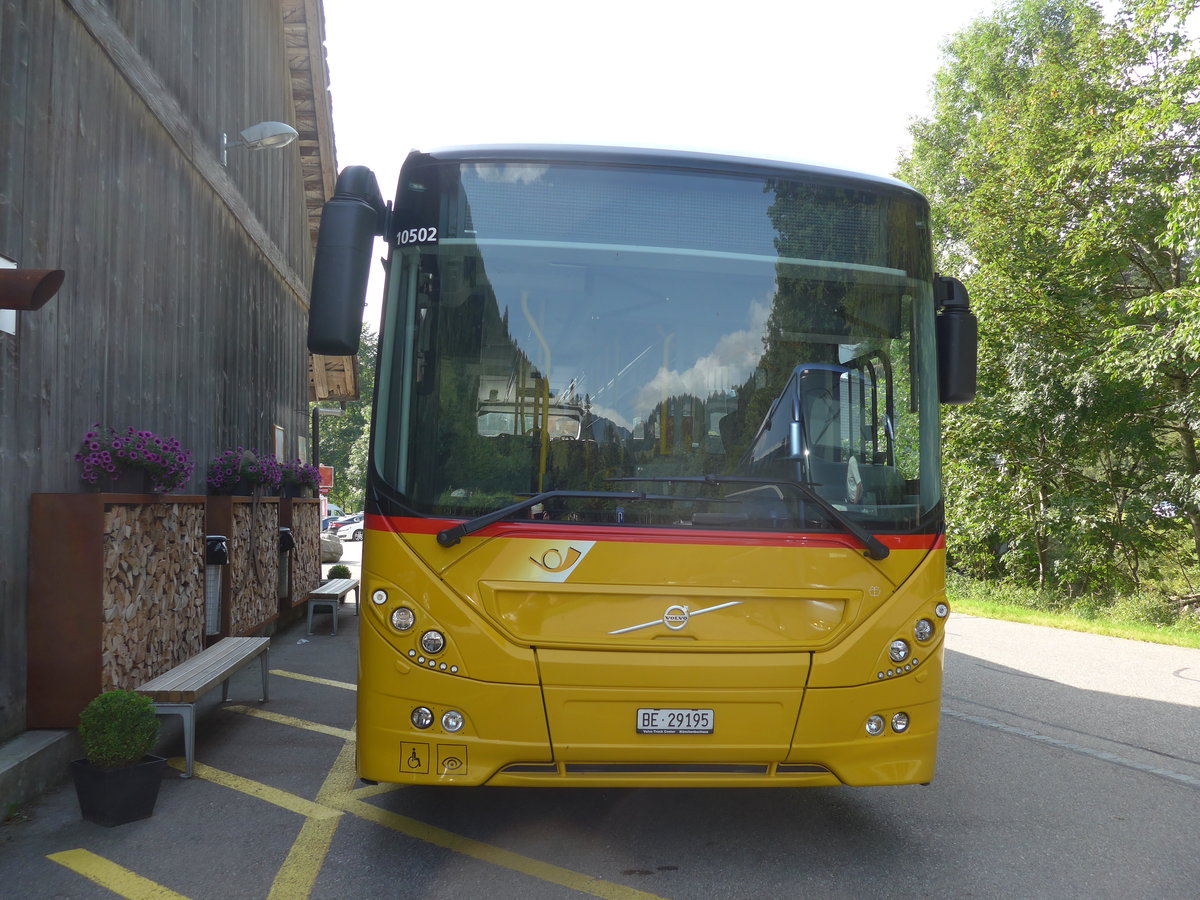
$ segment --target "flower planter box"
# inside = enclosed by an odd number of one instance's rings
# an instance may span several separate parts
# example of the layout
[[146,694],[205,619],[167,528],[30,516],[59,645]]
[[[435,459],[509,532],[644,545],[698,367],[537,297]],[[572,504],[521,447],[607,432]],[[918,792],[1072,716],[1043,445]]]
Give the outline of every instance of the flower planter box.
[[104,690],[131,689],[203,650],[205,498],[197,495],[76,494],[32,494],[31,502],[27,685],[27,728],[74,728],[83,707]]

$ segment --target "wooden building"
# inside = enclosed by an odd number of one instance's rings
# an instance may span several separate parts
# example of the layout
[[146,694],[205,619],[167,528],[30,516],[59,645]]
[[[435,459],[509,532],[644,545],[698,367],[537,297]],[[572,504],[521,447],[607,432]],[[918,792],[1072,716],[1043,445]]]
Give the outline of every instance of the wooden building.
[[[0,265],[21,270],[62,270],[66,275],[58,292],[37,310],[11,311],[20,303],[1,299],[0,350],[0,648],[0,743],[26,729],[26,645],[31,495],[88,490],[74,456],[94,422],[175,436],[193,453],[197,469],[185,493],[204,494],[206,462],[222,450],[243,446],[305,457],[309,438],[309,403],[318,380],[325,396],[354,396],[353,368],[338,360],[312,362],[306,350],[307,304],[315,230],[336,176],[321,0],[147,2],[143,0],[5,0],[0,12]],[[264,120],[290,123],[300,133],[297,141],[278,149],[231,149],[222,165],[222,134],[234,141],[241,130]]]

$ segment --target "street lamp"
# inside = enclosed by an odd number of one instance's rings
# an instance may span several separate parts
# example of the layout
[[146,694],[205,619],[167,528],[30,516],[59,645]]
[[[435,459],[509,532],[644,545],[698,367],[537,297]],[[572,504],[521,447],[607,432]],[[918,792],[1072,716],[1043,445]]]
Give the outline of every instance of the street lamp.
[[227,150],[240,147],[252,150],[279,148],[289,145],[298,138],[298,132],[292,126],[282,122],[266,121],[252,126],[240,132],[241,140],[229,141],[226,132],[221,135],[220,162],[222,166],[227,166]]

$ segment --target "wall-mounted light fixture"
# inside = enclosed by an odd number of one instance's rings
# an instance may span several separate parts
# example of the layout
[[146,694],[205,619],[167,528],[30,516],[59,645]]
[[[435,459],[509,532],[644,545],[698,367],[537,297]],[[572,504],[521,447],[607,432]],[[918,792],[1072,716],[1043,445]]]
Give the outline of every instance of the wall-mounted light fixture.
[[15,268],[16,263],[0,255],[0,333],[16,334],[17,311],[34,311],[39,309],[55,295],[64,281],[65,274],[64,270],[35,270]]
[[222,166],[227,165],[227,149],[243,147],[253,150],[279,148],[289,145],[298,138],[298,131],[288,124],[274,121],[265,121],[249,127],[240,132],[241,141],[229,141],[226,133],[222,133],[221,140],[220,161]]

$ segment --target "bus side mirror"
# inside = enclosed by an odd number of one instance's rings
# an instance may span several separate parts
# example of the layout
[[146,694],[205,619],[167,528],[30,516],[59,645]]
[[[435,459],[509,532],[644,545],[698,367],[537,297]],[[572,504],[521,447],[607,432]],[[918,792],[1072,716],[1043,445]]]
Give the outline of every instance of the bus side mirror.
[[976,395],[978,339],[976,317],[969,309],[969,298],[966,288],[958,279],[938,275],[934,281],[934,297],[937,310],[936,333],[938,364],[939,398],[943,404],[964,404],[972,401]]
[[311,353],[332,356],[352,356],[357,353],[375,235],[383,234],[387,211],[374,173],[366,167],[352,166],[344,169],[337,181],[333,197],[326,203],[322,213],[314,266],[309,315],[308,347]]

